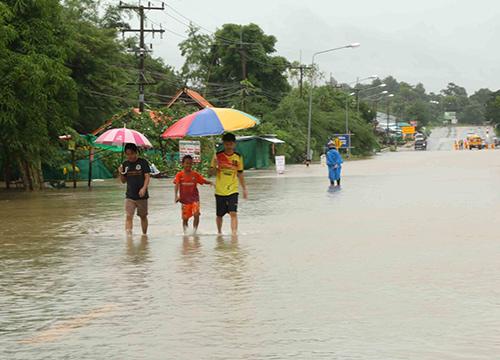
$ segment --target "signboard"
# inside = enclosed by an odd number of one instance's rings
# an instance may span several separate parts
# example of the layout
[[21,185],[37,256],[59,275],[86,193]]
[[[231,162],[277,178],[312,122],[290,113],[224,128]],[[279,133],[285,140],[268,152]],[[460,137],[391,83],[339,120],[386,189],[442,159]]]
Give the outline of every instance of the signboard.
[[414,126],[402,126],[401,129],[402,133],[406,135],[411,135],[415,134],[416,131]]
[[182,159],[185,155],[189,155],[193,157],[193,162],[198,163],[202,162],[201,161],[201,146],[200,141],[192,141],[180,140],[179,143],[179,156],[181,161],[183,160]]
[[332,140],[334,143],[337,149],[346,149],[350,148],[350,136],[352,135],[344,134],[335,134],[334,136],[333,134]]
[[285,156],[275,156],[275,162],[276,170],[278,174],[283,174],[285,171]]
[[418,121],[414,120],[408,122],[410,123],[410,124],[415,127],[418,126]]

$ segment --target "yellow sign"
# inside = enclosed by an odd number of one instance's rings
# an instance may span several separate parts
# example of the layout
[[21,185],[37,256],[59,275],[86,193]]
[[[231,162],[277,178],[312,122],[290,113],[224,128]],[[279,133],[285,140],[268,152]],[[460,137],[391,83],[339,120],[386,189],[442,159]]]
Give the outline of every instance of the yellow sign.
[[403,134],[407,135],[411,135],[415,134],[416,130],[415,131],[415,126],[405,126],[400,128]]
[[341,148],[342,146],[342,142],[339,138],[335,138],[334,143],[337,149],[337,150]]

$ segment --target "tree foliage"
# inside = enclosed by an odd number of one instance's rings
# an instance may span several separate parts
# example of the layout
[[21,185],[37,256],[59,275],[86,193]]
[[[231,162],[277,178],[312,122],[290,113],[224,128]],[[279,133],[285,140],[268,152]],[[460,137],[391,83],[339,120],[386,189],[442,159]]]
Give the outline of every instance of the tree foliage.
[[[186,106],[165,110],[166,122],[154,123],[148,115],[135,116],[130,110],[138,104],[137,85],[137,57],[133,51],[138,49],[137,38],[120,39],[118,29],[130,27],[117,5],[106,6],[99,0],[8,0],[0,2],[0,76],[2,83],[0,94],[0,164],[5,171],[15,169],[21,176],[27,188],[40,188],[42,180],[41,166],[68,161],[65,146],[58,139],[59,135],[90,132],[118,113],[118,127],[124,120],[150,137],[163,156],[176,150],[174,144],[162,141],[158,137],[165,125],[196,109]],[[220,107],[235,107],[262,118],[262,125],[245,132],[251,134],[275,133],[287,142],[286,151],[290,161],[301,161],[305,155],[308,111],[307,94],[313,90],[312,147],[318,155],[332,134],[346,132],[346,103],[349,114],[349,129],[353,134],[354,153],[367,154],[379,145],[373,131],[376,102],[380,108],[386,107],[401,120],[418,120],[421,125],[441,122],[444,111],[456,111],[460,122],[481,124],[485,121],[500,123],[500,94],[483,88],[469,96],[464,88],[452,82],[439,93],[428,93],[422,84],[412,85],[390,77],[365,85],[358,85],[358,90],[364,90],[386,84],[385,90],[395,95],[390,99],[376,96],[382,89],[366,91],[365,95],[375,101],[362,100],[359,106],[349,94],[352,88],[340,89],[328,84],[312,89],[307,80],[312,73],[319,79],[321,75],[319,68],[305,69],[303,80],[303,96],[299,94],[300,65],[276,54],[277,37],[266,33],[256,24],[224,24],[212,34],[201,33],[198,27],[190,25],[186,39],[178,45],[186,61],[179,72],[158,58],[147,56],[145,62],[147,80],[153,84],[146,86],[146,102],[149,109],[162,109],[180,87],[188,85],[198,90],[213,104]],[[204,146],[211,148],[211,142],[204,142]]]
[[[134,55],[126,51],[125,43],[117,39],[117,26],[124,26],[115,8],[106,8],[103,17],[99,16],[99,1],[87,0],[82,1],[70,0],[63,3],[56,0],[24,1],[11,0],[0,2],[0,76],[2,80],[2,90],[0,94],[0,125],[2,129],[0,136],[0,156],[4,169],[15,168],[20,172],[26,187],[32,189],[40,188],[42,183],[41,163],[49,164],[60,158],[61,146],[57,138],[72,128],[84,133],[93,130],[115,113],[136,104],[136,89],[127,84],[137,80],[136,59]],[[152,95],[147,97],[161,106],[177,88],[179,81],[172,69],[159,60],[150,58],[147,62],[148,76],[157,82],[150,89]],[[134,40],[127,40],[128,45],[134,45]],[[155,91],[162,92],[161,96],[157,96]]]
[[73,118],[77,116],[78,110],[76,105],[77,89],[71,77],[71,71],[65,65],[69,56],[67,43],[68,29],[64,24],[62,8],[57,0],[42,0],[37,2],[5,1],[0,4],[0,23],[3,29],[0,47],[0,71],[2,78],[2,89],[0,99],[1,148],[5,158],[11,163],[16,164],[21,172],[27,188],[39,188],[42,182],[41,169],[42,161],[51,161],[51,146],[66,127],[71,126]]
[[203,93],[213,101],[228,107],[235,106],[247,111],[262,115],[272,110],[290,89],[286,73],[290,63],[283,57],[274,55],[276,51],[275,47],[277,40],[274,36],[265,34],[261,28],[255,24],[242,25],[234,24],[225,24],[211,36],[200,34],[198,28],[192,26],[188,31],[188,38],[179,45],[181,52],[185,57],[185,62],[182,73],[186,82],[198,86]]

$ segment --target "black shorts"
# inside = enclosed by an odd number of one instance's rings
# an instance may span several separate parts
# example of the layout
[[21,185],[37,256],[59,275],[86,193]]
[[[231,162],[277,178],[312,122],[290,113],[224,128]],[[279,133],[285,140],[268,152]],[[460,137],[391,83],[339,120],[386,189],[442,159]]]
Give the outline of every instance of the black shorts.
[[238,199],[239,193],[235,193],[227,196],[215,195],[216,199],[216,214],[218,217],[222,217],[227,214],[231,212],[237,212],[238,203]]

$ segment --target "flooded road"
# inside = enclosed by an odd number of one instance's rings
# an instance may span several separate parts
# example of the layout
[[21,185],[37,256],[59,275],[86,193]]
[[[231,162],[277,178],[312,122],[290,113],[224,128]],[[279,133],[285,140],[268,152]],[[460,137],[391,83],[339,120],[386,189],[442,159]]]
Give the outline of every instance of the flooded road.
[[328,193],[325,167],[290,167],[286,176],[276,177],[273,172],[253,173],[249,180],[250,200],[240,203],[241,235],[236,239],[215,236],[213,195],[210,188],[202,188],[202,220],[200,237],[182,237],[179,208],[173,204],[173,189],[168,180],[154,181],[151,192],[149,239],[136,235],[128,241],[123,232],[123,188],[115,183],[100,183],[93,191],[79,190],[49,191],[42,194],[0,194],[0,351],[3,359],[397,359],[494,359],[500,354],[500,244],[497,233],[500,215],[500,151],[430,152],[395,152],[345,164],[344,188],[338,192]]
[[470,135],[479,135],[488,144],[493,144],[494,130],[491,126],[450,126],[448,127],[443,127],[434,129],[431,134],[428,140],[428,150],[435,151],[452,151],[455,141],[464,140]]

